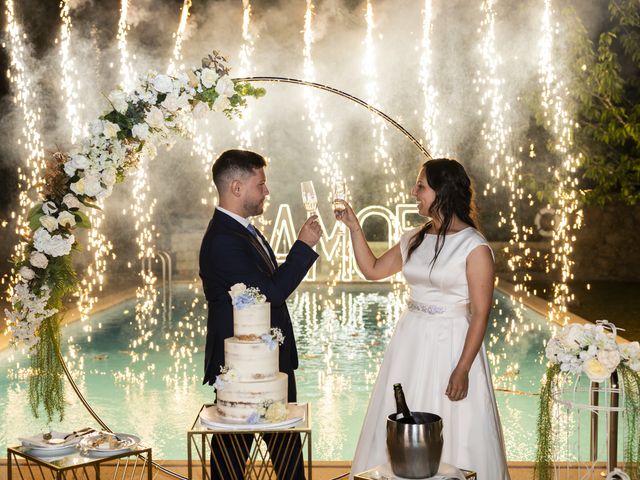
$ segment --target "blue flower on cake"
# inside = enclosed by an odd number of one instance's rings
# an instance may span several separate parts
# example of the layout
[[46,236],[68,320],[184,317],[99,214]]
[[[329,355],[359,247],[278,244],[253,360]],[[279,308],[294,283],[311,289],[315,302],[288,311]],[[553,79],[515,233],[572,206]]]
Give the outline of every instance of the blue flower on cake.
[[214,384],[216,390],[223,390],[224,388],[225,382],[231,382],[237,380],[237,375],[235,371],[227,366],[221,366],[220,375],[216,376]]
[[248,287],[242,283],[238,283],[233,285],[228,293],[231,297],[233,306],[238,309],[242,309],[248,306],[266,303],[266,296],[260,293],[259,289],[256,287]]
[[270,351],[274,351],[278,345],[282,345],[284,341],[284,336],[280,328],[275,327],[271,329],[270,334],[265,334],[261,335],[261,339],[268,347]]
[[265,400],[258,410],[250,415],[247,419],[247,424],[268,423],[277,423],[286,419],[287,415],[286,405],[279,402],[275,402],[272,400]]

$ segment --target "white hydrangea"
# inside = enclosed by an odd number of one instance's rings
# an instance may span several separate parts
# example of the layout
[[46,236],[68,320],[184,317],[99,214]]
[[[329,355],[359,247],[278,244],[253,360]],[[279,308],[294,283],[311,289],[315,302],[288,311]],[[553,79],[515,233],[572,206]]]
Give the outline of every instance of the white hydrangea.
[[104,121],[104,136],[108,138],[116,138],[117,134],[120,130],[120,127],[116,124],[108,121]]
[[[58,309],[50,309],[46,308],[50,297],[50,291],[47,285],[43,286],[39,295],[31,291],[27,283],[21,282],[15,286],[13,295],[11,301],[13,307],[11,311],[5,310],[5,314],[7,318],[7,325],[11,332],[12,336],[11,343],[14,347],[23,346],[30,349],[38,343],[38,338],[36,332],[43,320],[57,313]],[[17,308],[19,303],[22,308]]]
[[173,83],[171,78],[168,75],[160,74],[153,79],[152,84],[157,91],[161,93],[170,93],[173,89]]
[[36,230],[33,240],[35,249],[48,255],[53,257],[57,257],[67,255],[70,253],[72,246],[75,241],[75,237],[71,235],[66,236],[58,234],[51,236],[47,230],[41,227]]
[[138,123],[132,127],[132,135],[136,138],[140,139],[141,140],[145,140],[148,138],[149,134],[149,125],[146,123]]
[[147,113],[145,120],[148,125],[152,128],[159,129],[164,126],[164,115],[160,109],[155,106],[152,106]]

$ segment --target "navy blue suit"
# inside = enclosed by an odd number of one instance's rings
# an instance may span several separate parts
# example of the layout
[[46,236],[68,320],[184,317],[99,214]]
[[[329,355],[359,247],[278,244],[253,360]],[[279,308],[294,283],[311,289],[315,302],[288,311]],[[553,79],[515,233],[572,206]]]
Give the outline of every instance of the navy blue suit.
[[[289,402],[297,401],[294,371],[298,366],[297,350],[290,316],[285,302],[304,278],[319,255],[301,240],[294,243],[284,263],[278,266],[275,255],[265,239],[261,238],[268,249],[267,253],[256,237],[239,222],[216,208],[203,239],[200,252],[200,275],[208,305],[208,318],[205,354],[204,384],[213,384],[224,363],[224,339],[233,336],[233,309],[228,291],[235,283],[243,283],[248,287],[257,287],[264,294],[271,305],[271,326],[280,328],[285,338],[279,350],[279,371],[289,374]],[[242,478],[242,465],[232,465],[228,472],[222,474],[222,478]],[[304,478],[301,463],[294,472],[284,473],[277,478]],[[277,459],[273,459],[277,471]],[[212,455],[217,455],[214,448]]]

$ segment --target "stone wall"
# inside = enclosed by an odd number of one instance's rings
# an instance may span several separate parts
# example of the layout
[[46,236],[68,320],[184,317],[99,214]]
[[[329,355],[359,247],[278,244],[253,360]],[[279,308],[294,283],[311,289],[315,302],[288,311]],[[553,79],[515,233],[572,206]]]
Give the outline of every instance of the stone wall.
[[584,225],[578,233],[573,257],[575,261],[574,271],[576,280],[582,281],[595,280],[613,280],[640,281],[640,206],[611,205],[604,207],[589,206],[584,209]]

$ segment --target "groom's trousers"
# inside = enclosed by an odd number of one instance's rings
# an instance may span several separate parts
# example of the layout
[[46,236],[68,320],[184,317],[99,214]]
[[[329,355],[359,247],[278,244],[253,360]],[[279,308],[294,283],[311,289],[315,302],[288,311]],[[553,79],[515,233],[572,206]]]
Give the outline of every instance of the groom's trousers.
[[[211,448],[211,480],[243,480],[245,476],[246,459],[248,458],[254,438],[254,434],[224,434],[213,437]],[[305,480],[301,438],[299,434],[284,432],[280,433],[264,433],[263,437],[268,449],[278,480]],[[293,403],[297,397],[294,373],[289,373],[288,400]]]

